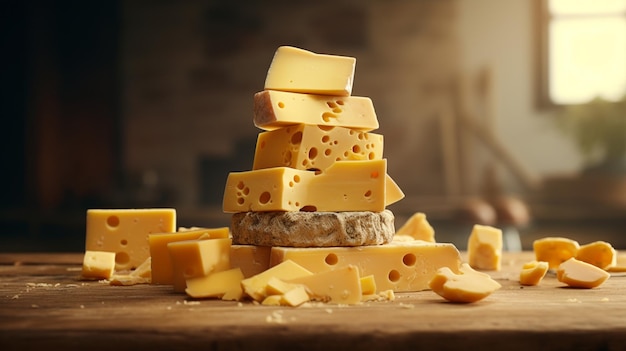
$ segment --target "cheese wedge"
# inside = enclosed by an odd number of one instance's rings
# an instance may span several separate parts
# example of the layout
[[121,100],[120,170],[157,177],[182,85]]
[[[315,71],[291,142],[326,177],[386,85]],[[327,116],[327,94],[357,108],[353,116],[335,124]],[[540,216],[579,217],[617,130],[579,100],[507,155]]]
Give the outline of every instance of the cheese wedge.
[[575,258],[606,270],[617,265],[617,253],[610,243],[603,241],[596,241],[585,245],[581,245],[576,253]]
[[167,247],[171,258],[173,271],[173,286],[175,292],[184,292],[186,287],[186,280],[206,276],[211,273],[218,272],[230,269],[230,254],[231,238],[222,238],[220,239],[198,240],[180,241],[169,243]]
[[537,261],[543,261],[548,262],[550,270],[558,268],[560,264],[575,256],[580,246],[579,243],[571,239],[560,237],[546,237],[533,241],[533,249]]
[[549,269],[549,264],[546,262],[531,261],[524,264],[520,273],[519,281],[521,285],[534,286],[539,284],[546,274]]
[[185,291],[190,297],[197,298],[209,298],[214,297],[221,298],[225,300],[239,300],[242,296],[241,282],[244,278],[243,274],[239,268],[230,269],[207,274],[209,275],[186,279],[186,287]]
[[441,268],[429,283],[430,288],[436,293],[447,300],[459,303],[472,303],[483,299],[491,294],[495,291],[501,288],[500,284],[491,278],[488,274],[476,271],[467,263],[463,263],[460,268],[460,274],[453,273],[448,267]]
[[594,288],[599,286],[605,282],[610,276],[608,272],[593,265],[573,258],[572,257],[559,265],[557,269],[557,279],[571,287],[582,288]]
[[415,240],[422,240],[428,242],[435,242],[435,232],[433,228],[429,223],[426,218],[425,214],[420,212],[416,212],[396,231],[396,235],[404,235],[412,237]]

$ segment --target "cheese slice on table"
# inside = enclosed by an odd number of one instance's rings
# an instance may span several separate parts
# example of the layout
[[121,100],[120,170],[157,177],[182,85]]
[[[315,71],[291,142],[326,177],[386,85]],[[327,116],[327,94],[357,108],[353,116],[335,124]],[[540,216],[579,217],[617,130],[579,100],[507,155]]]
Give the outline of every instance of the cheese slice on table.
[[586,262],[580,261],[572,257],[559,265],[557,269],[557,277],[558,281],[562,282],[572,287],[581,288],[594,288],[599,286],[605,282],[610,276],[610,274],[604,270]]
[[305,94],[270,90],[265,90],[254,94],[254,109],[253,119],[255,126],[261,129],[270,131],[287,126],[296,124],[319,125],[325,127],[344,127],[364,132],[368,132],[379,128],[379,124],[372,100],[368,97],[346,96],[336,96]]
[[500,229],[489,226],[481,225],[474,225],[468,241],[468,258],[469,264],[473,269],[490,270],[500,270],[501,266],[501,259],[503,243],[502,238],[502,232]]
[[317,175],[313,172],[284,167],[278,167],[242,172],[231,172],[227,179],[223,203],[223,211],[228,212],[273,211],[367,211],[381,212],[387,206],[401,199],[404,195],[393,181],[389,181],[386,172],[386,159],[367,161],[337,161],[323,173]]
[[228,238],[229,234],[229,227],[220,227],[218,228],[202,228],[184,229],[181,231],[173,233],[157,233],[148,236],[151,259],[152,277],[152,283],[169,285],[174,283],[174,276],[171,257],[167,245],[173,242],[195,240],[201,238],[209,239]]
[[306,286],[308,293],[315,299],[330,303],[339,304],[356,304],[362,301],[362,292],[358,268],[353,265],[348,265],[334,270],[317,273],[311,275],[289,280],[288,282]]
[[460,253],[453,244],[443,243],[429,243],[421,241],[411,241],[409,242],[393,242],[385,245],[352,247],[318,248],[301,248],[273,247],[270,262],[271,266],[290,260],[315,273],[324,272],[344,267],[348,265],[353,265],[359,269],[359,276],[373,275],[379,291],[390,290],[397,292],[419,291],[428,289],[428,283],[440,267],[448,267],[456,273],[461,262]]
[[569,238],[559,237],[543,237],[545,238],[538,239],[533,242],[533,249],[537,261],[543,261],[548,262],[550,270],[558,268],[560,264],[575,256],[580,246],[578,242]]
[[334,55],[320,54],[290,46],[281,46],[276,50],[268,71],[265,82],[265,89],[308,93],[347,96],[351,94],[356,63],[356,59],[352,57]]
[[98,251],[93,251],[87,250],[84,255],[82,270],[82,277],[90,279],[110,279],[115,270],[115,258],[116,254],[112,252]]
[[185,291],[187,279],[205,276],[211,273],[230,269],[230,256],[231,238],[224,238],[222,239],[194,240],[173,242],[168,244],[167,247],[171,257],[173,270],[173,283],[174,291],[181,292]]
[[115,252],[116,270],[130,270],[136,268],[150,256],[148,236],[153,233],[167,233],[176,231],[176,209],[91,209],[87,211],[86,230],[86,250]]
[[259,169],[275,167],[288,167],[305,170],[318,170],[322,172],[332,165],[335,161],[350,160],[373,160],[382,159],[383,153],[383,136],[378,134],[362,132],[342,127],[329,127],[299,124],[278,129],[273,131],[260,133],[257,140],[253,169]]

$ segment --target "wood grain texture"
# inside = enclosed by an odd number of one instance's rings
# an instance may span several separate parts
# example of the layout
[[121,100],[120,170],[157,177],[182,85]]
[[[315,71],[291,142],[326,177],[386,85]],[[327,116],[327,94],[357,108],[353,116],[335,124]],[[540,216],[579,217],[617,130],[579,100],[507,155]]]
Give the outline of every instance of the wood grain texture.
[[484,300],[473,304],[450,304],[430,291],[397,294],[393,302],[371,302],[353,306],[318,304],[298,308],[272,307],[216,300],[193,300],[172,292],[171,287],[154,285],[112,286],[93,281],[79,281],[80,264],[44,263],[42,257],[21,258],[22,262],[27,261],[40,263],[18,265],[8,264],[8,255],[0,254],[0,296],[0,350],[70,350],[75,349],[104,350],[164,350],[183,349],[206,350],[342,350],[421,349],[436,350],[483,349],[529,350],[623,350],[626,346],[626,276],[616,273],[601,287],[589,290],[566,288],[552,276],[547,276],[539,287],[521,287],[517,281],[520,265],[533,258],[532,253],[505,254],[502,271],[489,273],[504,286]]

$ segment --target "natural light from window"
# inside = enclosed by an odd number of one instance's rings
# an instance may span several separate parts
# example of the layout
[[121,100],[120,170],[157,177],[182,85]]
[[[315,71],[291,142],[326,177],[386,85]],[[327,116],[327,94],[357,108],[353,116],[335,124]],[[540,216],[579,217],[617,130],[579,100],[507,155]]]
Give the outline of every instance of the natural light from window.
[[549,91],[551,100],[557,104],[571,104],[584,103],[596,97],[600,97],[614,102],[626,94],[626,0],[550,0],[548,9],[550,17],[549,38]]

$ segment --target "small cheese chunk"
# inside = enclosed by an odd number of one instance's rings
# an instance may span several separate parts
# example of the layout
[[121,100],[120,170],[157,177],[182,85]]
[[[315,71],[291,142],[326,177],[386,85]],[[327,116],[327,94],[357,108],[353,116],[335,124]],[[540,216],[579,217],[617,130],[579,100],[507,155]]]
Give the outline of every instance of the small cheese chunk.
[[202,277],[214,272],[218,272],[230,269],[230,254],[231,238],[224,238],[222,239],[195,240],[172,242],[167,245],[168,250],[172,261],[173,275],[173,283],[174,291],[179,292],[184,292],[186,287],[186,280],[193,278]]
[[416,240],[422,240],[428,242],[435,242],[435,232],[432,226],[428,222],[424,213],[418,212],[412,215],[396,232],[397,235],[407,235],[411,237]]
[[297,285],[283,294],[281,300],[281,305],[285,305],[295,307],[300,305],[310,300],[310,297],[304,285]]
[[147,279],[149,281],[151,281],[152,272],[151,271],[151,257],[148,257],[147,259],[134,270],[130,273],[130,276],[139,277]]
[[488,296],[495,291],[501,288],[501,285],[487,274],[473,270],[469,264],[463,263],[460,268],[460,274],[456,274],[447,267],[440,268],[429,284],[430,288],[436,293],[447,300],[460,303],[469,303],[481,300]]
[[537,261],[543,261],[548,262],[550,269],[556,269],[562,263],[575,256],[579,248],[579,243],[570,239],[562,237],[546,237],[533,241],[533,248],[535,255]]
[[[303,125],[317,126],[321,129],[330,131],[319,137],[329,140],[320,140],[323,145],[330,146],[343,140],[344,131],[332,131],[331,127],[341,127],[358,132],[353,135],[362,137],[362,132],[367,132],[377,129],[379,125],[372,101],[366,97],[344,97],[303,94],[266,90],[254,94],[254,123],[258,128],[269,131],[275,130],[292,125]],[[335,138],[332,143],[330,137]],[[382,149],[382,138],[380,146]]]
[[279,306],[282,304],[282,300],[283,296],[281,295],[270,295],[266,297],[265,297],[261,303],[262,305],[271,306]]
[[148,236],[153,233],[167,233],[176,231],[176,211],[172,209],[91,209],[87,211],[86,228],[86,250],[116,252],[116,270],[130,270],[137,267],[150,256]]
[[227,270],[214,272],[204,276],[186,279],[186,287],[185,291],[190,297],[197,298],[206,298],[217,297],[226,300],[239,300],[242,295],[241,281],[244,279],[242,272],[239,268],[235,268]]
[[383,153],[383,136],[378,134],[362,132],[342,127],[328,127],[317,125],[308,125],[300,124],[282,128],[272,131],[261,133],[258,136],[253,166],[253,170],[276,167],[289,167],[304,170],[314,170],[323,172],[336,161],[351,160],[369,160],[382,159]]
[[358,268],[352,265],[348,265],[341,268],[289,280],[289,282],[306,286],[307,290],[313,298],[330,303],[341,304],[356,304],[362,301],[362,293]]
[[374,275],[369,275],[360,278],[361,289],[363,295],[371,295],[376,293],[377,291],[375,279]]
[[473,229],[468,240],[468,256],[469,264],[472,268],[482,270],[500,270],[501,266],[501,259],[503,243],[502,238],[502,232],[500,229],[489,226],[481,225],[474,225]]
[[291,290],[295,288],[298,284],[288,283],[275,277],[271,277],[268,281],[266,285],[266,295],[282,295]]
[[617,253],[610,243],[603,241],[597,241],[580,246],[575,256],[576,259],[586,262],[605,270],[609,269],[609,268],[617,265]]
[[538,285],[546,274],[549,268],[548,262],[531,261],[524,264],[521,271],[519,280],[521,285],[533,286]]
[[256,275],[268,269],[270,257],[271,247],[267,246],[246,245],[235,244],[231,245],[230,260],[231,267],[235,268],[239,267],[246,278]]
[[303,276],[312,275],[313,273],[294,262],[290,260],[286,260],[257,275],[245,279],[241,282],[244,293],[253,299],[260,302],[264,300],[269,295],[266,290],[268,282],[273,278],[284,280],[294,279]]
[[82,277],[89,279],[109,279],[113,274],[115,270],[116,260],[115,262],[116,253],[112,252],[98,251],[93,251],[87,250],[84,255],[82,270]]
[[557,269],[557,279],[571,287],[582,288],[594,288],[599,286],[605,282],[610,276],[610,274],[604,270],[593,265],[576,259],[572,257],[559,265]]
[[320,54],[290,46],[281,46],[276,50],[267,74],[264,88],[270,90],[276,90],[316,94],[347,96],[351,94],[356,62],[354,57]]

